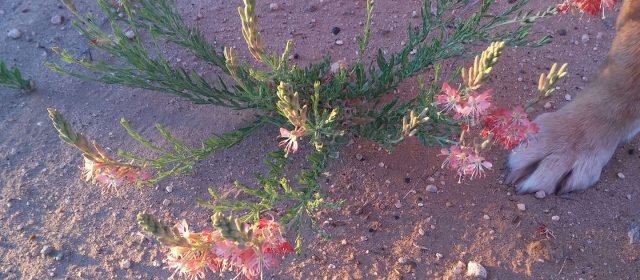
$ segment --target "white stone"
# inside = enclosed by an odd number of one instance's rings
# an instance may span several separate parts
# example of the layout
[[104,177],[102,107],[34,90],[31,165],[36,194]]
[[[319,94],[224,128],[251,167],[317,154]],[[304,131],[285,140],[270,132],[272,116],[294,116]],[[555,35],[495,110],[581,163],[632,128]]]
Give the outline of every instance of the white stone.
[[560,219],[560,217],[556,215],[555,215],[550,218],[554,221],[559,221]]
[[487,278],[487,270],[479,263],[472,261],[470,261],[467,266],[467,268],[466,275],[470,277],[485,279]]
[[565,96],[565,100],[567,101],[571,101],[572,99],[571,95],[570,94],[566,94]]
[[335,43],[337,45],[343,45],[344,44],[343,40],[336,40]]
[[486,214],[483,216],[484,221],[485,220],[490,220],[490,216]]
[[618,172],[620,173],[617,173],[618,178],[623,179],[625,178],[625,176],[622,172]]
[[426,186],[426,191],[430,193],[437,193],[438,189],[435,185],[431,184],[430,184]]
[[546,193],[544,191],[540,190],[541,191],[536,192],[534,196],[539,199],[542,199],[546,197]]
[[51,17],[50,22],[55,25],[59,25],[63,23],[64,19],[64,17],[59,15],[56,15]]
[[168,199],[164,199],[162,202],[163,205],[165,206],[169,206],[171,203],[172,202]]
[[123,269],[129,269],[131,267],[131,263],[130,260],[126,259],[125,260],[121,260],[119,263],[120,268]]
[[135,38],[135,32],[132,30],[127,30],[124,34],[127,38],[131,39]]
[[517,208],[521,211],[525,211],[526,209],[526,205],[522,203],[518,203],[517,206]]
[[270,3],[269,8],[272,11],[276,11],[280,9],[280,8],[279,4],[275,3]]
[[15,28],[14,28],[10,30],[9,31],[7,34],[8,37],[14,39],[18,39],[22,36],[22,32],[19,30]]

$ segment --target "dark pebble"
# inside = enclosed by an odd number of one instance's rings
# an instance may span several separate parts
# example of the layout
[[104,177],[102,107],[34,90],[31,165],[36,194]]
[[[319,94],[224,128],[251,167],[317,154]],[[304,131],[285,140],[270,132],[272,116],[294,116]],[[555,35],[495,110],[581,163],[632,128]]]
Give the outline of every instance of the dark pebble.
[[338,27],[333,27],[331,30],[332,34],[334,35],[338,35],[340,33],[341,29]]

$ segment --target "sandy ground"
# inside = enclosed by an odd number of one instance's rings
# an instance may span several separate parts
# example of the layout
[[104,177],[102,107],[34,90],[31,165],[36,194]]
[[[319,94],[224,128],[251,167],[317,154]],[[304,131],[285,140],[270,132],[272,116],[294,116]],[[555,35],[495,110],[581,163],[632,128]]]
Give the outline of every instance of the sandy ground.
[[[116,197],[80,180],[81,154],[59,140],[46,115],[46,107],[55,107],[65,114],[75,127],[113,150],[121,148],[146,154],[117,124],[120,117],[128,119],[132,126],[156,141],[162,140],[152,127],[156,121],[193,146],[212,132],[225,132],[251,121],[251,113],[197,105],[152,92],[85,82],[53,73],[44,68],[44,62],[59,61],[49,48],[59,46],[75,54],[103,58],[103,54],[89,51],[89,44],[69,25],[70,14],[55,0],[0,0],[0,58],[36,80],[38,90],[27,94],[0,87],[0,279],[164,279],[171,273],[161,268],[162,253],[155,242],[142,237],[134,215],[143,210],[169,221],[185,218],[198,230],[208,226],[209,211],[195,207],[194,198],[207,196],[207,186],[229,189],[233,180],[251,181],[252,172],[265,170],[260,164],[266,151],[277,149],[276,128],[266,127],[247,140],[200,163],[194,176],[180,176],[164,181],[154,188],[130,189]],[[330,163],[332,175],[324,185],[329,199],[346,201],[340,210],[323,211],[318,216],[323,228],[332,235],[332,240],[322,240],[306,227],[304,254],[285,258],[280,270],[269,273],[273,279],[456,279],[452,268],[459,262],[478,261],[488,269],[489,279],[638,279],[640,272],[640,245],[629,245],[627,225],[640,222],[639,153],[637,139],[619,149],[605,169],[599,184],[583,193],[537,199],[532,196],[516,196],[512,187],[501,184],[506,152],[496,151],[490,157],[496,170],[484,179],[458,184],[454,175],[441,170],[437,149],[427,149],[410,139],[390,154],[359,138],[352,144],[342,149],[341,158]],[[539,49],[513,48],[506,51],[488,84],[495,89],[498,103],[505,106],[523,102],[534,92],[537,75],[554,62],[569,62],[571,75],[561,82],[551,110],[565,105],[565,94],[576,98],[602,62],[614,33],[613,12],[605,19],[572,16],[554,17],[538,25],[533,36],[554,35],[553,43]],[[353,58],[366,2],[349,0],[279,1],[281,10],[269,12],[269,2],[257,1],[265,47],[280,51],[285,39],[293,38],[300,65],[320,59],[327,52],[335,59]],[[226,45],[236,46],[242,57],[247,58],[235,9],[241,1],[179,1],[178,7],[186,20]],[[410,14],[421,7],[421,0],[377,1],[371,47],[392,51],[400,48],[407,22],[418,23]],[[176,57],[174,62],[207,74],[210,66],[198,64],[189,53],[167,46],[168,53]],[[416,82],[409,81],[400,87],[399,94],[416,94]],[[97,11],[94,2],[86,0],[75,3],[84,11]],[[20,29],[24,35],[16,41],[3,35],[12,28]],[[556,1],[536,1],[532,8],[542,8]],[[51,16],[65,16],[63,24],[51,24]],[[546,236],[536,232],[541,223],[550,231]],[[437,194],[425,191],[428,184],[437,185]],[[40,255],[45,246],[52,248],[51,256]],[[334,25],[342,29],[337,36],[330,33]],[[515,207],[518,202],[527,206],[524,212]],[[121,268],[121,262],[131,262],[130,268]],[[509,5],[506,0],[499,0],[501,8]],[[335,45],[337,39],[345,41],[343,46]],[[173,186],[171,194],[165,191],[166,186]],[[299,155],[292,166],[301,164]],[[161,204],[167,198],[169,206]]]

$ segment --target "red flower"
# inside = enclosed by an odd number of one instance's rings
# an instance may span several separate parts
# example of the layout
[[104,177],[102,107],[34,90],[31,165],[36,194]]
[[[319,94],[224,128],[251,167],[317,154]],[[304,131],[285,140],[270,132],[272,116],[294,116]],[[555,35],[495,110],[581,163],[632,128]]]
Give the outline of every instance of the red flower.
[[537,125],[531,122],[528,118],[528,116],[522,107],[518,106],[511,111],[503,108],[495,111],[487,116],[484,121],[484,126],[483,137],[485,133],[488,136],[490,132],[495,136],[494,141],[502,144],[504,148],[510,150],[527,139],[528,135],[537,133],[539,129]]
[[558,12],[563,13],[567,13],[570,7],[575,7],[585,13],[592,15],[596,15],[600,13],[604,8],[612,9],[616,4],[618,0],[565,0],[563,3],[558,5],[557,8]]

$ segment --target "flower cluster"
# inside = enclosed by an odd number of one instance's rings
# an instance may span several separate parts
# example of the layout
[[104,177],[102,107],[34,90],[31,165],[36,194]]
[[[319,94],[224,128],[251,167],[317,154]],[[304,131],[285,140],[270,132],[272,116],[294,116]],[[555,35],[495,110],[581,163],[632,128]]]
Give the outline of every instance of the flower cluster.
[[67,143],[75,147],[81,151],[84,159],[83,174],[83,180],[97,184],[109,189],[116,189],[122,185],[131,184],[137,184],[151,179],[152,175],[143,170],[143,166],[125,163],[115,160],[99,145],[94,141],[90,143],[88,139],[81,133],[76,132],[71,126],[57,110],[50,108],[48,110],[50,118],[61,139]]
[[[172,240],[168,241],[166,245],[170,247],[165,261],[168,269],[173,270],[175,275],[185,279],[204,279],[206,270],[210,270],[215,273],[234,272],[237,277],[242,275],[248,279],[262,278],[263,270],[275,268],[278,263],[278,258],[294,251],[294,247],[284,240],[280,226],[277,222],[266,219],[261,219],[255,224],[238,223],[239,227],[241,238],[231,238],[225,235],[225,231],[220,229],[197,232],[192,232],[184,220],[175,225],[178,235]],[[154,233],[160,241],[164,240],[158,234]]]
[[558,12],[563,13],[567,13],[572,6],[588,14],[592,15],[596,15],[604,11],[605,8],[612,9],[616,4],[618,0],[564,0],[562,4],[558,4],[557,8]]
[[134,185],[151,179],[152,175],[141,168],[137,166],[121,163],[113,160],[95,141],[93,144],[94,148],[98,153],[94,155],[84,155],[83,178],[85,181],[100,185],[108,189],[117,189],[119,187],[127,184]]

